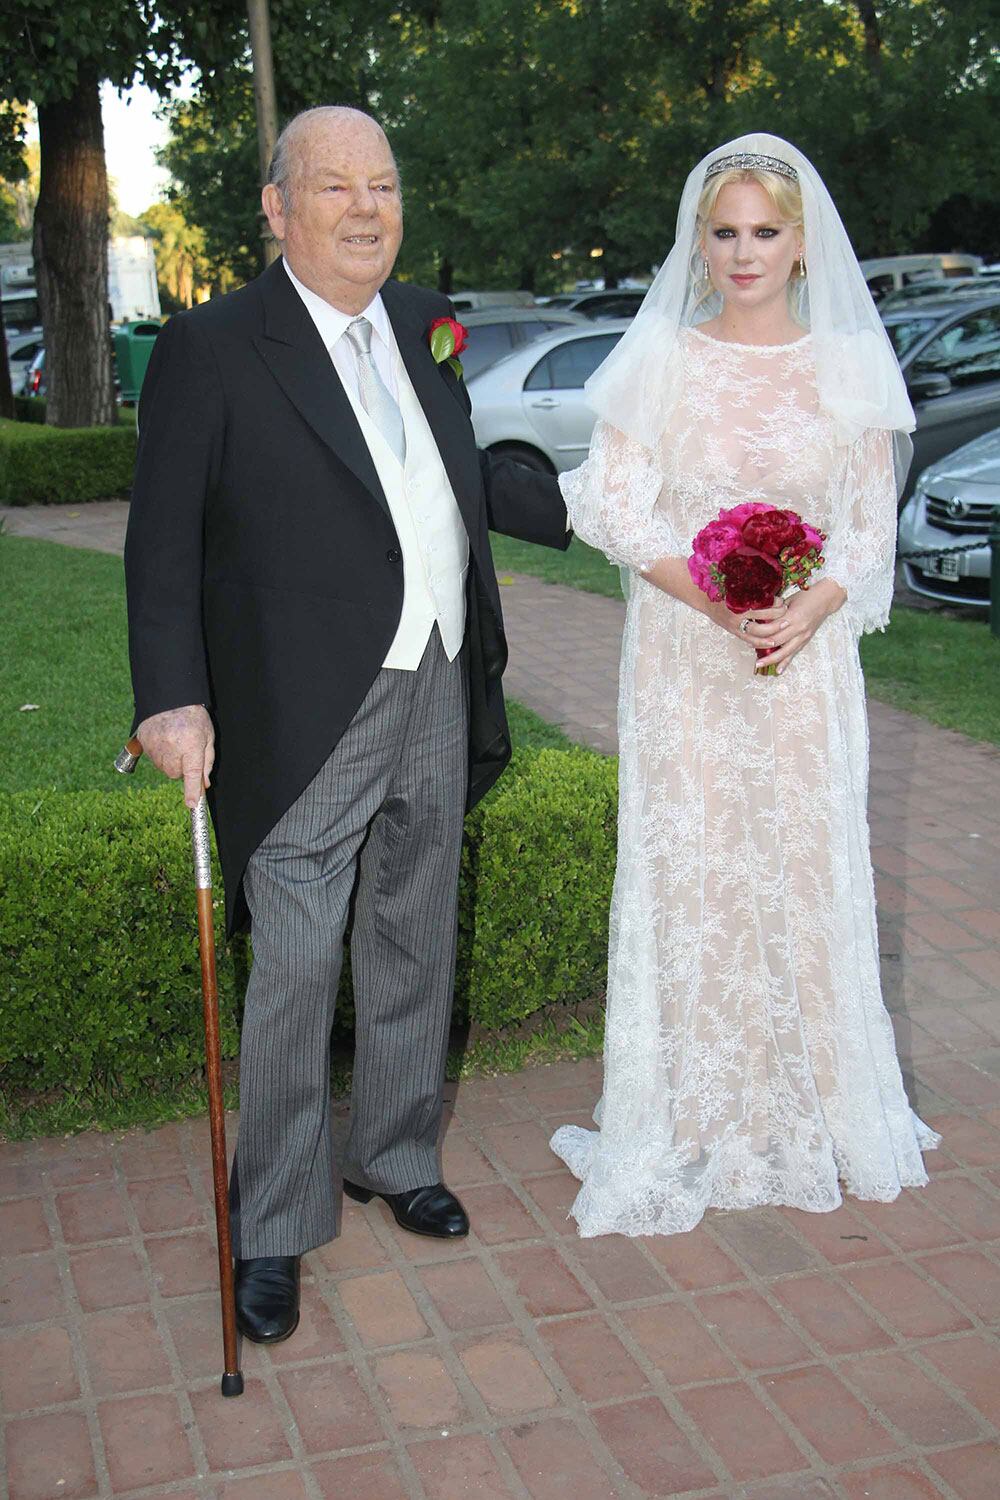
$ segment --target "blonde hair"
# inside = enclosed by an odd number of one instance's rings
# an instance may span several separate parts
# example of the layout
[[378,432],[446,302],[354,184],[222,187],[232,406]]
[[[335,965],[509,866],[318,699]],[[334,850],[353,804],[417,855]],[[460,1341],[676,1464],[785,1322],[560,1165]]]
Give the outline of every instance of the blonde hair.
[[697,230],[700,238],[724,187],[732,183],[755,183],[762,187],[770,198],[779,217],[794,228],[801,228],[803,224],[803,207],[801,191],[798,183],[782,175],[756,169],[731,169],[713,176],[705,186],[699,199],[696,216]]

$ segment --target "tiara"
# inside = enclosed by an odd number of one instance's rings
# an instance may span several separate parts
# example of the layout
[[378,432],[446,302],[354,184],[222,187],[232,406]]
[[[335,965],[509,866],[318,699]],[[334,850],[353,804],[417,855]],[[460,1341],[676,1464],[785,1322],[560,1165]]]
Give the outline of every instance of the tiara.
[[756,170],[778,174],[794,182],[798,182],[798,172],[790,164],[776,157],[757,153],[737,153],[716,159],[707,167],[704,182],[723,172],[734,170]]

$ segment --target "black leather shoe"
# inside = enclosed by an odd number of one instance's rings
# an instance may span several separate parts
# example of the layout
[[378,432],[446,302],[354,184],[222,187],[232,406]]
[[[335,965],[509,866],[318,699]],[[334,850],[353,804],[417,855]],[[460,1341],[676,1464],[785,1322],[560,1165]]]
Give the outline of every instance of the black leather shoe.
[[447,1239],[465,1236],[469,1231],[469,1220],[460,1200],[442,1183],[397,1193],[381,1192],[356,1185],[344,1179],[344,1192],[354,1200],[365,1204],[377,1196],[387,1204],[400,1227],[418,1234]]
[[288,1338],[297,1328],[299,1317],[300,1256],[294,1255],[237,1259],[235,1263],[235,1294],[237,1327],[244,1336],[257,1343],[276,1343]]

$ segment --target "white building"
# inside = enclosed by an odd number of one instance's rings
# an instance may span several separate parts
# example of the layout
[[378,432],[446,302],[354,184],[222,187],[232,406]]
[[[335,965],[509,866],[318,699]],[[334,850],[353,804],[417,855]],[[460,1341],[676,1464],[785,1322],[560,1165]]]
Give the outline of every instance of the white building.
[[[161,316],[153,242],[141,236],[120,236],[110,239],[108,249],[108,296],[113,324],[145,318],[157,319]],[[40,324],[35,278],[30,243],[0,245],[0,299],[2,303],[4,326],[7,332],[30,329]]]

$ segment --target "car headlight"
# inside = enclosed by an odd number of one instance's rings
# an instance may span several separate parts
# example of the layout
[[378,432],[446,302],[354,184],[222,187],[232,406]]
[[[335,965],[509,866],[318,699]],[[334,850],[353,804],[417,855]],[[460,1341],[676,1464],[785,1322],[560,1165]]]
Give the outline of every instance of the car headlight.
[[912,529],[925,513],[926,498],[922,491],[915,490],[903,507],[899,517],[899,529]]
[[915,526],[928,521],[928,498],[926,492],[919,486],[915,489],[912,499],[912,509],[910,513],[911,524]]

